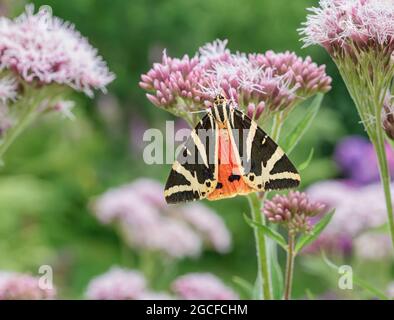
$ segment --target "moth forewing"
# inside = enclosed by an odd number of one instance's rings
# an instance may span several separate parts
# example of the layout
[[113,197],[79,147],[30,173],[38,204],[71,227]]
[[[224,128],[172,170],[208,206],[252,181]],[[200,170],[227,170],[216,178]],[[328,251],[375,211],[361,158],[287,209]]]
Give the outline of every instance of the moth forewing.
[[215,155],[211,156],[211,149],[215,150],[215,147],[211,147],[212,143],[216,144],[216,131],[212,126],[213,123],[208,113],[192,131],[183,148],[174,163],[165,187],[165,198],[168,203],[176,203],[197,200],[205,198],[215,189],[217,181],[216,182],[215,172],[216,164],[210,162],[210,158],[215,158]]

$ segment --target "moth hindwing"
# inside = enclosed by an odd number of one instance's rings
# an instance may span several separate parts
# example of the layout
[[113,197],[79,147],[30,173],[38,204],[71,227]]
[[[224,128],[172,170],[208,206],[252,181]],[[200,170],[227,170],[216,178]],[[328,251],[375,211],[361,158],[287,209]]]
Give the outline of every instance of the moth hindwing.
[[216,187],[217,182],[216,178],[217,174],[217,137],[216,124],[211,113],[207,113],[191,133],[182,150],[174,163],[166,184],[164,193],[167,203],[175,203],[202,199],[207,197]]

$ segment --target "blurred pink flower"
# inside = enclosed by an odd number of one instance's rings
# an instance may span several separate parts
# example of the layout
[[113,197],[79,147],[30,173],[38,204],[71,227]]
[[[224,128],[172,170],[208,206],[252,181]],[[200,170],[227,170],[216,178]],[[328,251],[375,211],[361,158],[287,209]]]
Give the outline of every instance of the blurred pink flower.
[[143,225],[155,223],[155,222],[160,216],[160,212],[153,206],[141,200],[137,194],[136,194],[132,184],[130,184],[114,188],[109,190],[94,200],[91,204],[92,209],[95,215],[103,224],[107,224],[119,221],[122,221],[139,227]]
[[231,237],[221,218],[211,210],[200,204],[168,207],[165,202],[163,194],[164,187],[157,181],[141,177],[130,184],[111,189],[94,200],[91,206],[94,213],[103,224],[115,223],[120,226],[121,235],[129,246],[141,250],[148,250],[161,252],[172,258],[196,257],[201,254],[204,242],[215,250],[221,253],[229,251],[231,241]]
[[335,52],[350,52],[353,44],[362,50],[363,48],[380,46],[390,54],[394,51],[394,25],[393,21],[394,13],[394,2],[390,0],[319,0],[319,7],[312,7],[306,21],[300,31],[304,38],[305,45],[319,44],[325,47],[330,53]]
[[[339,141],[335,149],[334,157],[337,164],[346,178],[349,178],[351,182],[357,185],[364,185],[379,181],[379,172],[376,153],[375,152],[373,144],[366,138],[361,136],[348,136]],[[385,147],[386,155],[390,172],[393,177],[394,172],[394,152],[390,145],[386,142]]]
[[364,260],[380,261],[390,259],[393,257],[392,252],[392,246],[390,236],[387,234],[372,232],[368,232],[360,235],[354,241],[354,247],[356,256]]
[[43,7],[35,14],[33,5],[27,5],[25,13],[13,20],[4,17],[0,17],[0,67],[14,71],[26,81],[30,83],[34,81],[44,84],[54,83],[67,85],[77,90],[85,92],[89,96],[93,96],[93,89],[104,89],[114,79],[114,75],[110,73],[105,63],[94,48],[89,44],[87,39],[81,36],[69,22],[65,22],[58,18],[52,16],[51,9],[47,6]]
[[371,228],[379,227],[386,223],[386,210],[383,192],[380,184],[371,184],[367,186],[359,187],[352,186],[340,181],[333,180],[316,183],[308,188],[306,192],[311,199],[325,203],[329,208],[335,208],[335,213],[330,223],[315,242],[310,246],[306,248],[305,252],[313,252],[321,248],[329,249],[331,251],[343,252],[348,253],[354,245],[354,239],[362,233]]
[[138,299],[139,296],[145,294],[146,282],[144,277],[139,271],[129,270],[117,267],[112,267],[109,271],[95,278],[89,282],[85,295],[88,299],[97,300],[130,300]]
[[207,207],[200,204],[195,203],[185,206],[184,208],[180,213],[181,217],[200,233],[203,237],[205,241],[217,251],[221,253],[227,253],[231,248],[231,235],[229,231],[223,221],[222,218],[213,211]]
[[310,232],[312,229],[311,218],[323,212],[325,205],[319,202],[309,199],[306,193],[302,193],[297,191],[291,191],[286,195],[276,195],[270,200],[264,202],[263,212],[270,222],[283,224],[289,231],[291,233],[295,234],[301,232]]
[[56,297],[56,289],[46,289],[40,288],[39,281],[39,277],[34,277],[30,275],[18,273],[8,272],[0,272],[0,300],[30,300],[53,299]]
[[171,285],[172,289],[177,295],[180,299],[189,300],[232,300],[239,299],[238,295],[234,291],[228,287],[218,278],[212,274],[208,273],[191,273],[178,277]]
[[132,247],[148,250],[162,252],[170,257],[179,259],[181,258],[188,257],[195,258],[200,256],[203,244],[200,236],[188,225],[182,221],[165,217],[161,217],[156,221],[149,224],[144,224],[137,226],[126,221],[121,226],[123,232],[124,240]]

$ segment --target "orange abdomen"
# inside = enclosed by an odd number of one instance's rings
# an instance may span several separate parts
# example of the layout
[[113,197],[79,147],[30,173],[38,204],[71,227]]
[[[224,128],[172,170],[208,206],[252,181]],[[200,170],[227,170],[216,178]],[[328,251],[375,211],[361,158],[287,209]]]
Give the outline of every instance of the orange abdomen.
[[209,200],[217,200],[217,199],[233,197],[240,194],[247,194],[253,191],[244,181],[244,179],[241,174],[240,165],[236,155],[239,150],[235,150],[231,142],[228,128],[219,129],[218,150],[218,183],[216,189],[206,198]]

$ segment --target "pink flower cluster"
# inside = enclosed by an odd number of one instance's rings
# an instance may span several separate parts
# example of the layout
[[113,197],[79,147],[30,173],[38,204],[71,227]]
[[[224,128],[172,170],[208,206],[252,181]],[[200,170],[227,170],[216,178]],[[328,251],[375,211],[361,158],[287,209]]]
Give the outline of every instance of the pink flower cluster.
[[187,300],[235,300],[240,298],[233,290],[228,287],[218,278],[212,274],[208,273],[191,273],[178,277],[171,285],[172,289],[177,295],[180,299]]
[[360,49],[370,47],[379,47],[391,54],[394,49],[394,2],[390,0],[319,0],[319,7],[313,7],[309,9],[310,13],[300,32],[304,36],[303,40],[306,46],[313,44],[319,44],[324,47],[331,53],[339,50],[345,52],[349,50],[351,46],[355,45]]
[[[316,201],[321,201],[331,208],[335,208],[335,213],[330,223],[315,242],[310,246],[306,248],[306,252],[319,252],[319,249],[324,248],[325,250],[340,253],[350,253],[354,246],[355,239],[370,229],[380,227],[386,223],[386,210],[383,192],[380,184],[371,184],[366,186],[358,187],[353,186],[341,181],[323,181],[315,184],[308,188],[307,193],[310,198]],[[361,255],[366,256],[365,250]],[[358,240],[359,243],[364,240]],[[382,242],[382,249],[384,247]]]
[[208,273],[190,273],[177,278],[172,283],[171,288],[175,296],[169,294],[165,292],[156,292],[149,289],[144,275],[138,271],[117,267],[112,267],[109,271],[92,279],[89,283],[85,293],[86,299],[97,300],[160,300],[183,299],[212,300],[226,300],[239,299],[238,295],[218,278],[212,274]]
[[25,81],[29,83],[46,84],[54,83],[69,86],[76,90],[83,91],[89,96],[93,96],[93,89],[103,89],[114,79],[114,75],[110,73],[105,63],[94,48],[89,44],[87,39],[83,37],[75,29],[73,25],[53,16],[49,6],[42,7],[35,15],[33,5],[27,5],[25,13],[13,20],[4,17],[0,17],[0,68],[9,70],[15,73]]
[[170,295],[164,293],[152,292],[147,289],[146,281],[144,275],[138,271],[130,270],[117,267],[112,267],[109,271],[91,280],[84,295],[89,299],[94,300],[145,300],[149,299],[160,300],[167,300],[172,299]]
[[366,232],[357,237],[354,241],[354,247],[355,255],[360,258],[364,261],[366,260],[375,261],[380,261],[388,259],[393,258],[392,251],[392,245],[390,237],[388,234],[373,232]]
[[301,232],[310,232],[312,228],[310,218],[315,216],[323,212],[325,208],[325,205],[319,202],[310,200],[306,194],[296,191],[291,191],[286,195],[275,195],[272,200],[266,201],[263,208],[263,212],[269,221],[273,223],[281,223],[290,231],[288,232],[295,234]]
[[221,253],[227,252],[231,246],[231,236],[222,219],[210,209],[200,204],[195,204],[171,207],[166,205],[163,195],[163,186],[154,180],[146,179],[139,179],[130,184],[110,190],[100,196],[93,202],[92,209],[97,218],[104,224],[115,223],[119,224],[125,241],[133,248],[162,252],[173,258],[192,257],[199,256],[204,244]]
[[275,111],[290,107],[300,100],[321,92],[330,90],[331,78],[326,75],[324,66],[318,66],[309,58],[303,59],[290,52],[276,53],[269,51],[264,54],[249,54],[239,53],[233,54],[226,47],[227,41],[216,40],[203,46],[192,58],[186,55],[181,59],[168,57],[165,51],[161,63],[155,63],[152,69],[141,77],[140,87],[152,93],[147,93],[147,98],[156,106],[168,109],[177,114],[203,109],[210,105],[213,96],[218,93],[223,93],[237,105],[242,108],[257,119],[262,114],[264,110]]
[[0,272],[0,300],[30,300],[53,299],[56,297],[56,289],[48,289],[40,288],[39,279],[30,275],[17,273],[7,272]]

